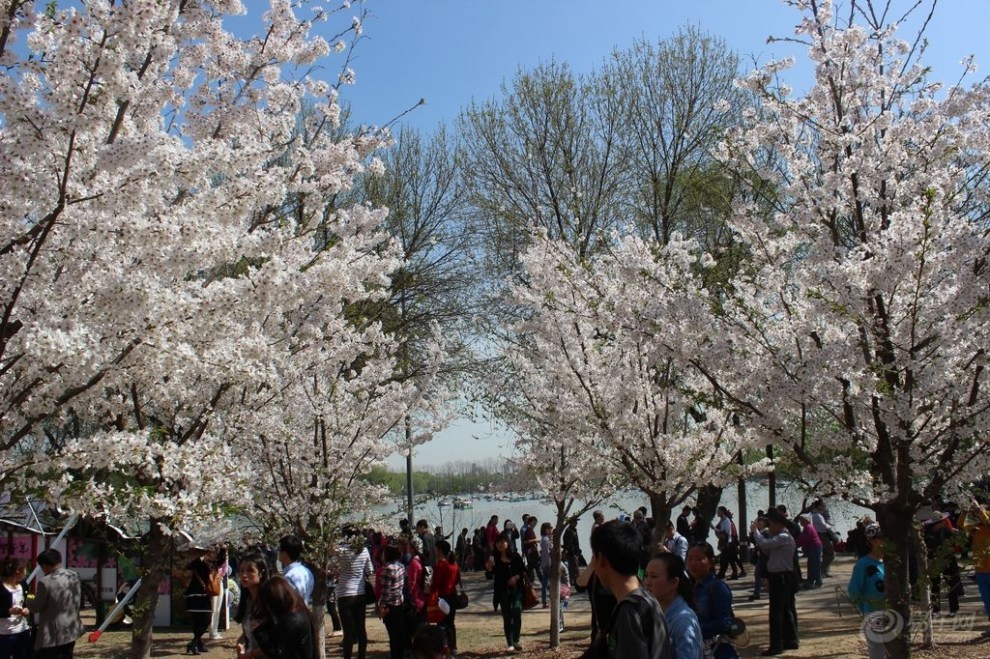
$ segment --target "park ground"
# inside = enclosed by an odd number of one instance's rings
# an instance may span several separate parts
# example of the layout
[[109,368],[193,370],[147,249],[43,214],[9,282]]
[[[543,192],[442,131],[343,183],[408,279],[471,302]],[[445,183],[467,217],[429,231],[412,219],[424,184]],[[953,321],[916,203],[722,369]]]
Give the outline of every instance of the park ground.
[[[798,658],[849,658],[866,656],[865,646],[860,637],[860,617],[842,596],[853,565],[852,557],[838,557],[823,588],[799,593],[797,600],[801,641],[801,648],[780,656]],[[990,627],[980,602],[970,567],[964,574],[965,595],[959,616],[934,620],[936,649],[920,650],[920,635],[915,635],[914,658],[990,659],[990,636],[983,635]],[[480,573],[467,573],[463,581],[471,599],[469,607],[457,614],[459,657],[463,659],[481,659],[513,656],[505,650],[501,632],[501,615],[492,612],[490,584]],[[549,611],[539,608],[524,612],[522,644],[524,650],[514,656],[537,659],[578,657],[588,645],[590,633],[590,606],[586,595],[575,594],[565,614],[565,629],[558,649],[549,648]],[[748,598],[752,591],[752,577],[727,582],[733,589],[735,614],[746,621],[750,638],[749,644],[739,649],[741,657],[757,657],[767,645],[767,599],[749,603]],[[128,631],[109,631],[95,644],[88,643],[85,637],[77,644],[76,657],[110,659],[125,658],[130,636]],[[152,657],[181,657],[191,634],[186,630],[155,630]],[[388,659],[387,637],[384,626],[370,611],[367,625],[370,641],[367,659]],[[239,630],[224,632],[223,640],[209,642],[209,652],[200,656],[206,659],[234,659],[234,646]],[[327,638],[327,657],[342,657],[338,636]]]

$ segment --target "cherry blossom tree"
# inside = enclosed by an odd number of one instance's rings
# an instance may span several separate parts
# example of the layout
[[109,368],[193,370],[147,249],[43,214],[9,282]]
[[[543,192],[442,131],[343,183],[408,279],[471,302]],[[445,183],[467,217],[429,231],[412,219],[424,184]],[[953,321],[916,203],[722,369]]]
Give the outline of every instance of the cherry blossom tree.
[[[514,288],[514,299],[526,317],[514,330],[515,343],[506,346],[512,382],[505,397],[512,412],[502,415],[519,434],[520,460],[558,506],[554,542],[551,621],[555,621],[559,589],[559,542],[568,511],[581,499],[587,511],[619,485],[633,485],[649,497],[656,528],[648,543],[655,547],[673,510],[705,484],[724,485],[741,474],[761,468],[762,462],[743,469],[734,462],[739,451],[753,444],[754,438],[737,424],[733,408],[688,357],[708,321],[700,278],[695,271],[700,257],[699,245],[672,232],[665,247],[633,236],[616,241],[611,251],[586,259],[566,243],[543,236],[536,239],[522,261],[527,285]],[[556,624],[551,623],[551,644],[557,641]]]
[[555,510],[550,566],[550,646],[558,647],[560,639],[559,620],[562,549],[563,532],[568,524],[576,523],[576,519],[599,505],[615,492],[617,482],[623,481],[596,452],[587,450],[586,445],[573,439],[571,432],[581,432],[585,429],[571,423],[574,414],[581,415],[582,411],[560,404],[568,399],[554,373],[543,369],[531,359],[534,355],[528,344],[528,336],[524,331],[522,343],[507,351],[510,364],[507,370],[495,372],[489,382],[490,398],[499,408],[497,415],[504,425],[516,434],[514,463],[520,475],[548,497]]
[[925,23],[928,15],[896,17],[894,3],[851,2],[841,11],[830,0],[791,2],[805,12],[796,37],[807,42],[816,82],[807,95],[796,97],[778,81],[789,61],[769,63],[742,83],[762,99],[761,111],[750,115],[752,125],[729,136],[723,157],[764,186],[736,202],[731,226],[748,250],[749,261],[728,294],[710,300],[724,311],[714,316],[702,350],[693,359],[723,395],[734,401],[765,440],[792,448],[808,477],[829,484],[848,499],[873,509],[884,531],[887,606],[899,616],[887,648],[892,657],[909,655],[907,554],[915,516],[924,505],[937,505],[990,467],[986,440],[990,426],[990,396],[987,391],[988,301],[987,233],[990,145],[986,109],[990,100],[986,83],[945,87],[927,80],[921,31],[911,43],[895,36],[900,23]]
[[[444,355],[441,341],[424,342],[421,377],[416,380],[398,377],[395,353],[402,348],[373,321],[356,328],[353,317],[333,335],[341,338],[360,331],[360,339],[324,342],[319,360],[307,366],[274,413],[265,397],[255,398],[258,413],[249,415],[255,422],[246,425],[239,449],[254,456],[254,479],[251,486],[250,517],[272,538],[292,533],[304,540],[306,559],[316,578],[312,609],[322,613],[326,606],[326,570],[339,539],[342,521],[368,520],[371,506],[382,501],[388,490],[361,477],[407,442],[404,420],[415,415],[418,428],[430,428],[442,424],[438,401],[423,400],[422,387],[429,388]],[[315,615],[321,655],[325,656],[324,615]],[[418,444],[430,436],[428,429],[412,438]]]
[[740,473],[733,457],[752,440],[735,422],[732,409],[702,373],[683,357],[695,343],[695,329],[708,318],[698,309],[703,305],[699,287],[682,284],[693,282],[691,267],[698,259],[696,244],[673,235],[670,243],[663,247],[632,237],[618,241],[612,252],[593,259],[583,259],[564,243],[545,239],[534,244],[523,259],[528,285],[515,288],[517,301],[528,311],[528,320],[519,328],[526,341],[513,353],[519,383],[536,402],[534,409],[548,411],[542,422],[580,446],[576,449],[604,464],[649,497],[657,527],[652,542],[656,541],[673,508],[685,501],[699,485],[729,482]]
[[[174,531],[208,523],[231,505],[250,506],[254,494],[312,496],[312,491],[269,491],[259,475],[289,443],[288,436],[312,438],[320,423],[345,428],[339,441],[352,443],[349,452],[334,454],[344,471],[354,473],[395,415],[417,400],[416,392],[387,385],[392,351],[378,324],[355,321],[360,303],[381,296],[398,261],[380,229],[385,211],[362,206],[339,209],[328,201],[347,187],[381,140],[373,135],[338,136],[337,90],[311,75],[325,57],[360,33],[360,19],[348,20],[333,44],[312,34],[313,25],[334,15],[315,6],[304,20],[293,3],[272,0],[258,36],[238,37],[225,22],[245,9],[238,0],[52,3],[42,11],[33,2],[6,1],[0,4],[0,178],[6,191],[0,203],[0,434],[0,475],[10,488],[40,487],[61,504],[83,512],[148,524],[132,657],[149,657],[153,606]],[[393,409],[367,404],[363,423],[330,420],[330,406],[344,402],[391,400]]]

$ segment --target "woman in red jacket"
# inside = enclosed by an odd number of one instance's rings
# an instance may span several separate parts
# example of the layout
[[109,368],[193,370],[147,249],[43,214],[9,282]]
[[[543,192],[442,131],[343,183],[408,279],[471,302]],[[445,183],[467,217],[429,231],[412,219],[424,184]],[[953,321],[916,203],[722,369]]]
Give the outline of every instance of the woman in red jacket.
[[432,611],[439,611],[439,600],[444,599],[447,605],[448,612],[438,619],[429,622],[435,622],[447,631],[448,646],[452,654],[456,655],[457,648],[455,618],[456,611],[453,606],[457,592],[457,588],[460,581],[460,571],[449,542],[442,540],[436,543],[437,557],[437,562],[435,566],[428,609]]

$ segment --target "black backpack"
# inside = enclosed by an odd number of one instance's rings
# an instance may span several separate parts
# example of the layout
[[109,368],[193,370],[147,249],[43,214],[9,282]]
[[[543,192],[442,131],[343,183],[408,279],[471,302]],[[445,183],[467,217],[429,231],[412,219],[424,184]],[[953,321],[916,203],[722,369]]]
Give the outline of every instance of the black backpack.
[[[597,639],[581,657],[581,659],[624,659],[612,656],[609,639],[613,632],[614,622],[622,606],[634,606],[635,614],[645,634],[645,639],[649,657],[657,656],[661,659],[672,659],[674,655],[671,635],[667,633],[663,649],[656,656],[654,648],[656,641],[653,634],[654,625],[646,626],[642,622],[651,618],[652,608],[647,597],[637,596],[624,598],[612,612],[608,630]],[[666,628],[666,623],[661,612],[662,625]]]

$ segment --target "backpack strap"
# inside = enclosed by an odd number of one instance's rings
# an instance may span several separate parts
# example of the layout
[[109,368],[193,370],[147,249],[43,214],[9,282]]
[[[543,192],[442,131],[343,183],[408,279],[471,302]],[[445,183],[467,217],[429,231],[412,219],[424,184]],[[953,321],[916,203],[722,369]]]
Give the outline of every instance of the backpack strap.
[[[628,597],[619,602],[612,614],[606,634],[606,638],[611,637],[616,616],[619,607],[628,602],[630,606],[634,607],[635,614],[640,626],[643,631],[647,649],[647,656],[652,658],[654,655],[653,651],[655,642],[653,625],[646,626],[644,622],[647,618],[649,606],[647,599],[643,597],[635,597],[635,602],[630,602]],[[667,655],[660,656],[674,656],[668,651]],[[668,635],[668,644],[671,641]]]

